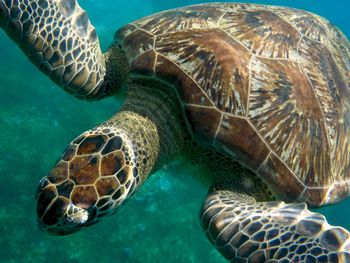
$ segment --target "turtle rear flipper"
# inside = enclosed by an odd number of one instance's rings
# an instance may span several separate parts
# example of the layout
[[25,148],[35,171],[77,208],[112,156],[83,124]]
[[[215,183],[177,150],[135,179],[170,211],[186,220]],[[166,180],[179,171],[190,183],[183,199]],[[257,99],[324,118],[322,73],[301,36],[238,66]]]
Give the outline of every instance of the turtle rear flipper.
[[0,0],[0,25],[11,38],[17,43],[32,62],[55,82],[69,92],[80,98],[95,98],[105,94],[105,87],[104,79],[106,72],[105,60],[100,48],[99,41],[95,29],[91,24],[87,15],[75,0],[29,0],[25,1],[11,0]]
[[331,226],[321,214],[310,212],[305,203],[297,203],[287,204],[283,202],[257,202],[250,196],[240,193],[229,191],[213,191],[207,198],[202,209],[201,216],[202,224],[207,236],[225,258],[234,262],[333,262],[350,262],[350,235],[344,228]]

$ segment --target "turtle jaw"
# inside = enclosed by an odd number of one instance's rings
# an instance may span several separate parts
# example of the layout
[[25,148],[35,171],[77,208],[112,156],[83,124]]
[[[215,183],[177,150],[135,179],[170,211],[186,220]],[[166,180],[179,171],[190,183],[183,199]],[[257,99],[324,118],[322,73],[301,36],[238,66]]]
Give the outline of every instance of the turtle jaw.
[[49,226],[41,219],[38,220],[39,228],[44,231],[52,235],[66,235],[74,233],[81,229],[89,222],[94,219],[89,216],[89,212],[87,210],[77,207],[71,203],[66,209],[66,212],[58,219],[59,223],[57,225]]
[[93,208],[85,208],[75,205],[68,199],[63,196],[57,196],[55,187],[52,185],[47,185],[49,181],[45,176],[40,183],[37,192],[37,220],[39,228],[44,231],[54,235],[67,235],[78,231],[84,227],[95,222],[95,214]]

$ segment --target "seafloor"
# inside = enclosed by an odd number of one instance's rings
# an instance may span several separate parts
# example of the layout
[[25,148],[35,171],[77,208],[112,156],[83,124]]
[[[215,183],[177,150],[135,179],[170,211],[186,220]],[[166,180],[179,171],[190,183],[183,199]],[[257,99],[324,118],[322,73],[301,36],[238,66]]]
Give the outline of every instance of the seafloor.
[[[80,133],[105,120],[117,111],[121,104],[117,99],[111,98],[96,102],[80,101],[70,96],[57,87],[30,64],[15,45],[0,31],[0,219],[0,262],[165,262],[199,262],[216,263],[224,261],[206,239],[199,225],[198,212],[207,190],[191,177],[191,173],[201,173],[198,169],[176,162],[167,166],[148,180],[143,187],[115,216],[108,218],[90,229],[65,237],[50,236],[40,231],[36,226],[34,193],[39,179],[47,174],[66,145]],[[103,50],[108,46],[116,29],[125,23],[160,10],[197,3],[201,1],[178,0],[158,1],[132,0],[125,1],[113,0],[80,0],[81,4],[87,11],[99,34]],[[349,16],[350,4],[345,0],[309,0],[269,1],[259,2],[292,6],[315,12],[328,18],[350,36]],[[341,225],[350,230],[350,199],[340,204],[318,210],[326,215],[331,223]]]

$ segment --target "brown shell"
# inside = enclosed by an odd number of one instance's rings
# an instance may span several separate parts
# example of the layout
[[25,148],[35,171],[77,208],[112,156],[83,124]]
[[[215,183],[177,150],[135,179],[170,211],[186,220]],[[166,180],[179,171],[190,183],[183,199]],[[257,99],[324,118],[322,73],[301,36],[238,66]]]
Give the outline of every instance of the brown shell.
[[348,196],[350,172],[350,102],[350,46],[345,36],[325,19],[307,12],[287,8],[245,4],[207,4],[166,11],[128,24],[117,32],[116,39],[125,49],[134,78],[147,76],[164,80],[177,89],[182,99],[184,108],[195,135],[199,138],[204,138],[216,149],[232,156],[262,177],[278,194],[287,199],[305,201],[312,205],[320,205],[339,201]]

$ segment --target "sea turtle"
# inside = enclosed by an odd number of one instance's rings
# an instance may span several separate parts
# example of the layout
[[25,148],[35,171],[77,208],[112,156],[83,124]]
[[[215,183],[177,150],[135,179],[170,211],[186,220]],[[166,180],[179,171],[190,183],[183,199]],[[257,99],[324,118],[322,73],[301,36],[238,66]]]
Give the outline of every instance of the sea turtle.
[[70,143],[51,173],[40,181],[37,193],[37,214],[40,227],[54,234],[68,234],[98,222],[105,216],[111,214],[144,183],[148,176],[181,153],[185,153],[196,163],[205,165],[209,171],[206,180],[212,185],[200,213],[201,223],[207,236],[226,259],[238,262],[342,262],[350,260],[350,235],[345,229],[329,225],[324,216],[309,211],[307,205],[316,207],[337,202],[349,196],[350,160],[350,45],[345,36],[327,20],[307,12],[289,8],[249,4],[219,3],[196,5],[158,13],[129,24],[118,30],[113,43],[105,54],[101,52],[97,35],[86,14],[75,0],[0,0],[0,25],[38,68],[64,89],[81,99],[98,99],[123,90],[127,95],[124,105],[118,113],[106,122],[82,134]]

